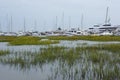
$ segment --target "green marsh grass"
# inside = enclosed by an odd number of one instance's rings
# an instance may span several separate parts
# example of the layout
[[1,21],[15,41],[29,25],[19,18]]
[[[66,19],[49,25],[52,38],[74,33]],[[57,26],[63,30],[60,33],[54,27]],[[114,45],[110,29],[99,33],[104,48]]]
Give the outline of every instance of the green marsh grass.
[[[96,41],[120,41],[120,37],[118,36],[50,36],[48,37],[44,37],[45,39],[56,40],[83,40]],[[26,40],[29,38],[31,41],[33,38],[33,41],[37,39],[42,39],[42,36],[41,38],[39,37],[25,36],[20,37],[10,36],[0,36],[0,42],[10,42],[17,39],[20,40],[21,38],[21,41]],[[16,41],[16,43],[17,43],[17,42]],[[18,42],[18,44],[19,44],[19,43]],[[35,43],[34,42],[34,44],[35,44]]]
[[10,42],[12,41],[17,37],[13,36],[0,36],[0,42]]
[[23,37],[18,37],[9,43],[11,45],[46,45],[59,43],[59,41],[55,40],[46,40],[44,41],[40,39],[42,38],[38,37],[33,37],[29,36],[25,36]]
[[110,51],[114,53],[120,53],[120,44],[111,44],[105,45],[103,44],[104,47],[101,47],[102,50],[106,50]]
[[56,40],[83,40],[96,41],[120,41],[120,36],[51,36],[46,38],[49,38],[47,39]]
[[[110,62],[114,61],[116,62],[120,61],[119,57],[120,55],[119,44],[111,44],[107,45],[103,45],[91,46],[81,47],[71,48],[67,47],[55,46],[50,46],[46,48],[41,48],[40,51],[34,52],[29,52],[31,51],[27,52],[28,51],[22,52],[15,52],[18,53],[22,53],[18,55],[16,54],[14,54],[18,56],[22,55],[23,52],[25,58],[25,56],[33,55],[30,57],[34,60],[31,62],[42,62],[42,61],[44,62],[49,61],[47,62],[52,61],[54,61],[58,59],[69,62],[70,63],[82,58],[86,58],[89,62],[90,61],[97,63],[102,63],[100,62],[104,63],[110,61]],[[4,52],[6,51],[1,51],[0,55],[1,54],[8,53],[8,51]],[[82,56],[85,55],[84,57]],[[114,49],[113,47],[114,45]],[[113,60],[112,58],[113,56]]]
[[8,50],[0,50],[0,56],[6,55],[10,53],[10,51]]

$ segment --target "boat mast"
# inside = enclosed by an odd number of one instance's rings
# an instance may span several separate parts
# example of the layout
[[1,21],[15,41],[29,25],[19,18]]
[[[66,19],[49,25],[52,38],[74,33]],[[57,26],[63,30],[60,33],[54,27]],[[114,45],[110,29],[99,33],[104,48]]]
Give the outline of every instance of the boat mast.
[[1,20],[0,23],[0,32],[2,32],[1,24]]
[[81,32],[83,29],[83,18],[84,18],[82,13],[81,20]]
[[58,17],[56,15],[56,24],[55,25],[57,30],[58,28]]
[[7,24],[6,29],[7,27],[7,32],[10,32],[10,23],[8,13],[6,16]]
[[69,30],[71,27],[71,17],[69,15]]
[[24,32],[26,32],[26,21],[24,16]]
[[107,7],[106,12],[105,24],[108,24],[108,15],[109,7]]
[[64,13],[63,11],[62,18],[62,26],[64,29]]
[[47,26],[47,23],[45,19],[43,25],[43,29],[44,31]]
[[37,25],[37,21],[35,19],[34,24],[34,30],[37,31],[36,29]]
[[12,16],[11,15],[10,26],[10,32],[12,32],[13,22]]

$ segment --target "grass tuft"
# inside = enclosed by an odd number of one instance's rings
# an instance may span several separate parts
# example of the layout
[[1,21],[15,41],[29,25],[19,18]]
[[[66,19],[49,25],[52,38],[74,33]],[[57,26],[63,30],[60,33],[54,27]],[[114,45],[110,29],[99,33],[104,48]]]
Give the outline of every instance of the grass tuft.
[[46,40],[44,41],[40,39],[42,38],[36,37],[27,36],[23,37],[18,37],[9,43],[11,45],[46,45],[59,43],[59,41]]

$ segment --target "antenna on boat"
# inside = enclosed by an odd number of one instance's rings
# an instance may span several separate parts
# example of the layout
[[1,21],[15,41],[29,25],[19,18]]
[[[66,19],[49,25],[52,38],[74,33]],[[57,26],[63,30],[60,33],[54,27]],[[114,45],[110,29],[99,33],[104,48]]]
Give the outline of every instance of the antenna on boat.
[[81,32],[83,29],[83,18],[84,18],[82,13],[81,18]]

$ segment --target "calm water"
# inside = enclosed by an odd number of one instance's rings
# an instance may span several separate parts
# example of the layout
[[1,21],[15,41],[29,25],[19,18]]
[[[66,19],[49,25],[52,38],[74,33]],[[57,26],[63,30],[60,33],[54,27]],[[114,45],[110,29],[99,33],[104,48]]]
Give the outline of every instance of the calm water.
[[[88,46],[99,44],[113,44],[114,43],[115,44],[120,43],[120,42],[115,42],[117,41],[113,42],[115,41],[107,42],[103,42],[91,41],[87,41],[80,40],[76,41],[60,41],[60,43],[58,44],[52,44],[50,45],[57,46],[61,46],[70,47],[83,46],[87,45]],[[38,50],[43,47],[47,47],[44,45],[30,45],[16,46],[9,46],[7,42],[0,42],[0,50],[8,50],[21,51],[34,51]]]
[[[95,73],[92,72],[93,70],[94,65],[90,62],[88,62],[84,59],[85,60],[80,60],[79,63],[77,62],[73,65],[71,66],[66,63],[67,62],[58,61],[60,60],[55,60],[55,61],[42,64],[31,65],[27,65],[27,62],[26,65],[28,66],[23,65],[9,64],[0,63],[0,80],[90,80],[90,76],[91,78],[91,80],[97,80],[97,77],[99,76],[93,77]],[[68,47],[85,46],[89,46],[99,44],[109,44],[113,43],[115,44],[120,43],[120,42],[99,42],[89,41],[85,41],[79,40],[81,41],[61,41],[60,44],[51,44],[54,46],[64,46]],[[0,50],[4,50],[17,51],[32,51],[32,52],[40,50],[40,48],[46,47],[48,46],[37,46],[39,45],[35,46],[36,45],[28,46],[27,45],[21,46],[8,46],[8,43],[4,42],[5,43],[0,43]],[[86,69],[87,66],[87,69],[85,73],[84,70],[85,69]],[[105,68],[109,67],[110,66],[106,66]],[[82,56],[85,58],[83,54]],[[83,75],[84,72],[84,77]],[[88,64],[85,64],[86,63]]]

